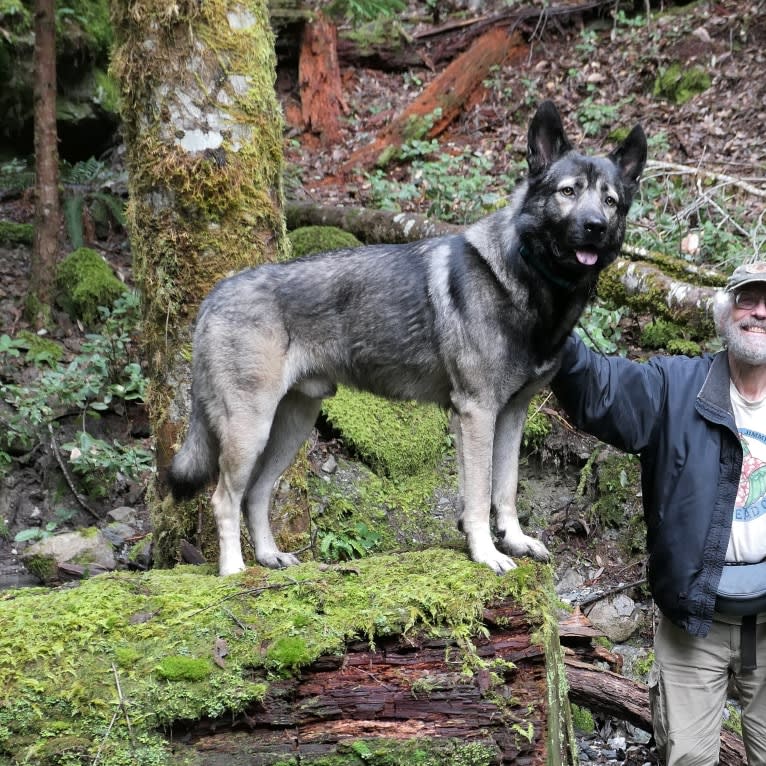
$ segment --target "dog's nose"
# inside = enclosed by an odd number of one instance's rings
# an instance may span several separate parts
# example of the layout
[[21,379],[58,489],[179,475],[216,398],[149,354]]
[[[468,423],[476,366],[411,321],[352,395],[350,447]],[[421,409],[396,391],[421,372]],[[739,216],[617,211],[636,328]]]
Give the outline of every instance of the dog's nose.
[[587,235],[596,238],[601,238],[607,230],[606,221],[600,217],[592,217],[584,221],[584,230]]

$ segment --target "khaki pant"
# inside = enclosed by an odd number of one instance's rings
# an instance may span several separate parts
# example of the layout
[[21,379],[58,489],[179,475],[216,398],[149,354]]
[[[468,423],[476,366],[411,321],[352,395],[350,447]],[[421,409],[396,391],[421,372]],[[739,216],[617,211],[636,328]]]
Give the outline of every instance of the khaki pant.
[[749,766],[766,766],[766,623],[757,624],[756,654],[758,666],[754,672],[741,673],[740,650],[740,626],[715,620],[708,635],[704,638],[691,636],[671,623],[667,618],[661,616],[655,640],[655,663],[649,677],[650,697],[655,738],[659,753],[665,755],[667,766],[714,766],[719,763],[720,733],[729,680],[733,679],[741,703],[743,736]]

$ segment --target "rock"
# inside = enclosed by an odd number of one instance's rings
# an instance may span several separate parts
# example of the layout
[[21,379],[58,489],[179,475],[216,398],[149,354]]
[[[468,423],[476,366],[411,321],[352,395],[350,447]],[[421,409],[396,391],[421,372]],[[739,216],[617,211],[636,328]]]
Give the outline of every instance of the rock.
[[596,627],[604,632],[611,641],[618,643],[626,641],[637,629],[639,622],[639,612],[633,600],[624,594],[619,594],[614,597],[597,602],[589,612],[587,616]]
[[137,513],[134,508],[127,506],[121,506],[111,510],[107,513],[107,517],[112,521],[136,526],[137,522]]
[[71,565],[82,567],[85,572],[94,573],[116,569],[116,562],[112,546],[100,530],[92,527],[78,531],[50,536],[27,547],[21,554],[21,559],[29,571],[45,582],[57,579],[59,566]]
[[125,523],[115,521],[103,528],[102,532],[105,538],[114,546],[118,548],[123,545],[131,538],[135,537],[137,533],[135,527]]

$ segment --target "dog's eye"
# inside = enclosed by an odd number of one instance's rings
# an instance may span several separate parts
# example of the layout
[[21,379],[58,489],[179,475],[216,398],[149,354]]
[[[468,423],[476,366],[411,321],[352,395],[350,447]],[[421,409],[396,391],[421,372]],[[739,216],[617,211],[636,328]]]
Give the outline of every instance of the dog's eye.
[[607,207],[612,207],[616,205],[617,201],[615,197],[611,195],[607,195],[605,199],[605,203]]
[[568,186],[564,187],[560,190],[563,195],[567,197],[569,197],[574,196],[575,192],[574,188],[571,186]]

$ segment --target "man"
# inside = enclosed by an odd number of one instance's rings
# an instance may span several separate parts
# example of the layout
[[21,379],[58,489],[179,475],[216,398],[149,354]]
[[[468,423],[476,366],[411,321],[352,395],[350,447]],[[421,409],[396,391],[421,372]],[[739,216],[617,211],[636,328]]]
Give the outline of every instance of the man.
[[714,303],[714,321],[725,350],[698,358],[657,356],[645,364],[599,355],[573,336],[568,341],[553,391],[576,426],[623,450],[641,456],[643,503],[647,528],[648,578],[652,594],[661,614],[655,638],[655,665],[649,678],[656,744],[670,766],[706,766],[718,763],[720,731],[729,678],[733,678],[741,700],[743,733],[749,766],[766,766],[766,608],[759,604],[756,615],[733,616],[718,594],[722,573],[759,572],[765,567],[734,567],[766,560],[766,261],[737,267]]

